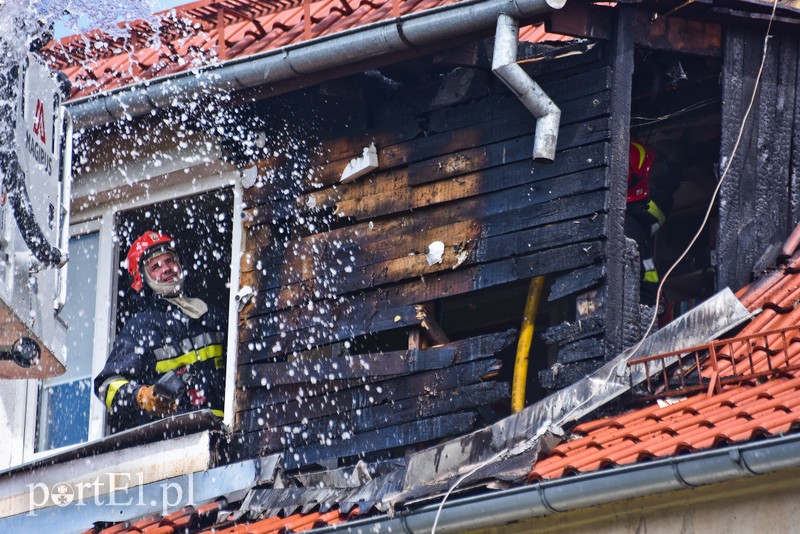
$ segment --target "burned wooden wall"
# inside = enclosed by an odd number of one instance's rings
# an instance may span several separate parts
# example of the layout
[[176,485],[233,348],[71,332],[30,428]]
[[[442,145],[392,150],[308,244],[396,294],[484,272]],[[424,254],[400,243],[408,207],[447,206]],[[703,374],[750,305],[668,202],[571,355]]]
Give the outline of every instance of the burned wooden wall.
[[[780,245],[800,220],[800,86],[798,82],[798,65],[800,61],[800,41],[795,30],[779,32],[771,39],[759,87],[737,151],[720,193],[719,263],[718,286],[739,288],[750,280],[753,271],[773,264],[780,250]],[[724,171],[734,147],[754,89],[762,57],[765,29],[734,28],[727,30],[724,46],[721,167]]]
[[[329,97],[315,111],[313,142],[303,133],[306,145],[260,162],[259,183],[246,190],[245,254],[242,264],[242,300],[236,426],[248,452],[286,451],[287,467],[412,445],[468,432],[483,421],[488,407],[509,397],[508,380],[496,380],[499,364],[512,358],[517,334],[487,315],[468,331],[440,327],[447,322],[445,302],[469,293],[499,291],[543,274],[553,285],[543,301],[564,299],[602,284],[608,219],[612,83],[611,54],[605,45],[588,45],[523,64],[563,110],[557,155],[553,163],[531,162],[534,119],[487,69],[463,68],[441,75],[389,83],[376,73],[358,83],[321,88]],[[592,316],[593,329],[580,335],[563,325],[550,333],[550,341],[563,350],[557,364],[567,367],[588,358],[597,365],[603,362],[603,316]],[[346,166],[374,142],[380,168],[349,183],[339,183]],[[371,99],[375,83],[383,83],[384,97]],[[436,242],[443,244],[441,257],[436,257]],[[522,318],[522,305],[513,323]]]

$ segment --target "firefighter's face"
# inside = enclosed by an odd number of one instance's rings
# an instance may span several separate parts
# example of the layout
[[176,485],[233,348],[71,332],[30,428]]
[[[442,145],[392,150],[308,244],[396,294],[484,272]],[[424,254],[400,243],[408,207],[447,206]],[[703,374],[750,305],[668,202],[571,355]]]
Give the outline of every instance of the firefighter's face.
[[180,264],[174,254],[170,252],[164,252],[153,257],[147,260],[145,264],[145,268],[148,276],[152,280],[159,283],[171,283],[180,280],[182,274]]

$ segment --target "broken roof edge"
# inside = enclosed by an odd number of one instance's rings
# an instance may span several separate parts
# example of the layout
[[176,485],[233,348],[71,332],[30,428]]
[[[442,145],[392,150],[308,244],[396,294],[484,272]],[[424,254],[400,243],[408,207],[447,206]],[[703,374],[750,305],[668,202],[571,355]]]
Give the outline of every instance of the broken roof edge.
[[135,118],[159,109],[171,107],[195,94],[198,90],[240,90],[292,79],[322,71],[341,67],[493,28],[499,15],[504,14],[524,19],[562,8],[567,0],[465,0],[459,2],[378,22],[253,55],[130,85],[97,95],[85,97],[66,104],[76,129],[99,126],[124,118]]
[[[557,391],[520,411],[489,426],[410,455],[402,492],[393,498],[393,503],[401,503],[424,487],[439,489],[449,487],[454,477],[467,472],[458,483],[480,477],[486,466],[538,448],[540,439],[548,433],[559,434],[561,427],[590,413],[618,397],[646,379],[645,372],[638,369],[633,375],[626,362],[631,358],[663,353],[708,342],[750,319],[752,315],[739,301],[730,289],[726,288],[646,338],[642,343],[623,352],[591,374],[572,385]],[[654,368],[650,374],[656,374],[659,370]]]
[[451,500],[442,506],[437,503],[390,517],[386,515],[362,519],[318,530],[319,533],[338,532],[345,529],[349,532],[399,532],[416,533],[431,532],[433,524],[437,521],[437,530],[452,532],[470,531],[595,506],[662,493],[695,488],[712,484],[763,475],[773,472],[800,467],[800,434],[696,453],[564,478],[545,481],[517,488]]

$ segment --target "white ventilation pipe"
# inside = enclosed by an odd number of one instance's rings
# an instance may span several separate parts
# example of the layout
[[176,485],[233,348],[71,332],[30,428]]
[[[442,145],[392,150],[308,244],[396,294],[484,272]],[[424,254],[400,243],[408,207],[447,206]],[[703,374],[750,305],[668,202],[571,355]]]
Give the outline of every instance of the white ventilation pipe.
[[516,63],[519,38],[519,22],[514,17],[501,13],[497,20],[492,67],[493,72],[517,97],[521,102],[537,119],[534,138],[533,159],[538,160],[552,161],[555,156],[560,121],[561,111],[535,81]]

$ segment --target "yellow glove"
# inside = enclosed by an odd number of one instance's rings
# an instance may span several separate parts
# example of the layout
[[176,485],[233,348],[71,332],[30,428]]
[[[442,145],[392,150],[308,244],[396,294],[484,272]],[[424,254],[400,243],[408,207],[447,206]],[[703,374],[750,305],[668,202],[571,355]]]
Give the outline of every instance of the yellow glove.
[[166,415],[177,411],[177,402],[158,395],[154,391],[154,386],[150,385],[140,387],[137,392],[136,397],[139,407],[144,410],[159,415]]

